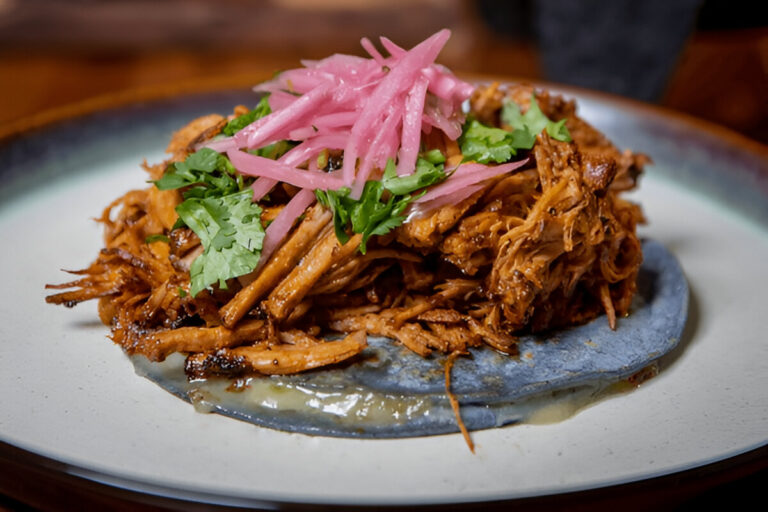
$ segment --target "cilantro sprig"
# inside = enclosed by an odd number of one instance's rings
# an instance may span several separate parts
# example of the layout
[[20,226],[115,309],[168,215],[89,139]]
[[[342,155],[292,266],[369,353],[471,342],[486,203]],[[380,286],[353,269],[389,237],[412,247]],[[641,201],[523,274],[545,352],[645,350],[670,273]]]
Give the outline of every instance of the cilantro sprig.
[[243,177],[236,170],[227,157],[209,148],[202,148],[196,152],[191,154],[182,162],[175,162],[170,165],[162,177],[154,182],[155,186],[161,190],[168,190],[189,187],[184,192],[184,198],[195,197],[221,196],[237,192],[244,187]]
[[245,189],[239,192],[219,197],[190,198],[181,203],[176,209],[180,219],[197,234],[205,250],[193,262],[190,267],[190,294],[195,297],[199,292],[215,283],[222,289],[227,289],[226,280],[251,272],[258,265],[264,236],[264,230],[260,221],[261,208],[252,201],[253,193],[251,189]]
[[572,140],[569,132],[565,124],[566,119],[562,119],[556,122],[551,121],[541,110],[534,94],[532,94],[528,110],[522,115],[520,106],[512,100],[507,99],[502,106],[501,117],[502,123],[511,126],[515,131],[522,130],[532,134],[535,143],[535,137],[545,129],[549,136],[557,140],[564,142],[569,142]]
[[319,202],[333,211],[335,235],[341,244],[346,243],[350,237],[349,232],[362,234],[359,250],[365,255],[367,248],[367,242],[372,235],[383,235],[402,224],[405,219],[403,212],[412,201],[424,193],[423,189],[445,179],[444,165],[445,157],[438,149],[422,154],[417,160],[415,172],[407,176],[397,176],[394,160],[389,159],[381,180],[370,180],[366,182],[359,199],[350,198],[350,190],[347,186],[334,191],[315,190]]
[[532,149],[538,134],[545,130],[551,137],[564,142],[570,142],[571,138],[563,119],[557,122],[553,122],[544,115],[532,94],[529,108],[524,114],[516,103],[510,100],[505,101],[502,108],[501,117],[502,122],[511,127],[512,131],[484,125],[475,119],[468,119],[459,142],[465,160],[481,163],[501,163],[509,161],[512,157],[517,155],[517,150],[528,150]]
[[466,125],[459,141],[465,161],[474,161],[485,164],[493,162],[498,163],[506,162],[516,155],[518,149],[531,149],[535,140],[535,135],[531,135],[527,130],[517,130],[510,132],[503,129],[486,126],[475,119],[470,119]]
[[187,226],[199,237],[204,250],[190,265],[190,295],[195,296],[201,291],[217,283],[219,288],[226,289],[226,280],[250,273],[257,266],[260,256],[264,234],[260,220],[261,210],[252,200],[253,193],[244,179],[234,168],[227,157],[209,148],[203,148],[189,155],[183,162],[176,162],[170,165],[161,179],[154,182],[156,187],[161,190],[182,189],[183,202],[175,208],[179,218],[174,228]]

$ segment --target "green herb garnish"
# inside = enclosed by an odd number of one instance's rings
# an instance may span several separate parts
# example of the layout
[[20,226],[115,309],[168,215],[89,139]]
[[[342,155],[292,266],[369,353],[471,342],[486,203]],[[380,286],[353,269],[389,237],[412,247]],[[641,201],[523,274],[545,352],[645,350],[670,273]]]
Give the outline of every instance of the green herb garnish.
[[164,175],[154,183],[159,190],[168,190],[189,187],[184,193],[185,199],[191,197],[221,196],[236,192],[243,188],[243,177],[238,174],[227,157],[209,148],[203,148],[198,151],[189,155],[183,162],[175,162],[169,166]]
[[151,234],[153,235],[148,235],[145,239],[145,244],[149,244],[157,242],[161,242],[168,243],[170,240],[168,236],[161,234]]
[[331,209],[333,213],[335,233],[340,243],[346,243],[349,239],[349,231],[363,235],[358,249],[365,255],[368,239],[373,235],[383,235],[402,224],[405,219],[403,214],[409,203],[424,193],[412,194],[445,179],[444,165],[445,157],[437,150],[422,155],[417,161],[415,173],[398,178],[394,161],[389,159],[381,181],[371,180],[367,181],[359,199],[349,198],[350,190],[347,186],[334,191],[315,190],[319,203]]
[[564,142],[569,142],[572,140],[570,134],[565,126],[565,119],[555,122],[552,121],[543,114],[533,94],[532,93],[529,109],[522,115],[519,105],[510,100],[506,100],[503,105],[501,113],[501,121],[515,130],[527,131],[532,134],[535,142],[535,136],[539,134],[542,130],[546,130],[549,136],[557,140]]
[[226,280],[249,273],[256,267],[259,261],[264,233],[260,220],[261,209],[252,200],[253,193],[251,189],[246,189],[239,192],[220,197],[189,198],[177,206],[176,210],[181,220],[195,232],[201,240],[204,250],[193,262],[190,268],[190,295],[195,296],[202,290],[218,282],[219,288],[227,289]]
[[565,119],[555,122],[548,119],[539,108],[534,96],[532,96],[529,109],[523,115],[519,106],[511,100],[505,101],[501,114],[502,122],[514,129],[510,131],[499,128],[487,126],[474,119],[468,119],[459,141],[465,161],[475,161],[481,163],[501,163],[506,162],[516,155],[518,150],[529,150],[533,148],[537,136],[542,130],[546,130],[551,137],[564,142],[571,142],[571,137],[565,125]]
[[184,188],[182,195],[185,200],[175,208],[179,217],[174,228],[188,226],[200,238],[204,251],[193,262],[190,268],[190,294],[194,296],[217,282],[220,288],[226,289],[226,280],[249,273],[258,265],[264,233],[260,220],[261,209],[252,200],[252,191],[241,175],[237,173],[227,157],[209,148],[203,148],[189,155],[183,162],[176,162],[168,167],[163,177],[155,182],[158,189],[165,190]]
[[517,149],[531,149],[535,140],[535,136],[530,134],[527,130],[517,130],[510,132],[505,130],[484,125],[475,119],[471,119],[466,123],[459,141],[465,161],[474,161],[485,164],[493,162],[498,163],[503,163],[508,161],[517,154]]

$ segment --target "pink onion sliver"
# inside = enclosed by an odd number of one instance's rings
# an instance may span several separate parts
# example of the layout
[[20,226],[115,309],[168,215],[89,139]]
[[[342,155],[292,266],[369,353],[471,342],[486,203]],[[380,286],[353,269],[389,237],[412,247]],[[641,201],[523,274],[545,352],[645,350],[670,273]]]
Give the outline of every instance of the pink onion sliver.
[[196,151],[202,148],[207,148],[211,149],[220,153],[228,150],[237,148],[235,140],[233,137],[225,137],[227,138],[215,139],[206,141],[200,144],[196,147]]
[[382,55],[378,51],[373,44],[367,37],[363,37],[360,42],[360,43],[363,48],[375,61],[381,65],[384,63],[384,59]]
[[253,87],[253,90],[257,92],[268,92],[273,93],[279,91],[290,91],[298,93],[302,93],[307,92],[312,89],[325,82],[334,81],[334,75],[323,70],[308,68],[298,68],[284,71],[272,80],[264,82]]
[[377,161],[382,170],[386,164],[389,158],[393,158],[396,156],[399,144],[401,139],[399,135],[400,125],[401,120],[398,116],[397,123],[382,140],[381,143],[376,152],[377,156]]
[[457,119],[449,119],[447,118],[435,108],[428,106],[425,110],[423,119],[434,127],[439,129],[445,133],[451,140],[455,140],[459,138],[462,132],[462,125]]
[[288,91],[295,92],[303,94],[325,83],[333,82],[335,78],[333,74],[328,72],[314,69],[300,69],[287,70],[279,75],[279,81],[285,85]]
[[273,112],[281,110],[288,107],[295,102],[299,97],[282,90],[279,90],[271,93],[268,101],[271,109]]
[[396,44],[388,38],[384,36],[380,36],[380,41],[383,47],[394,57],[398,58],[408,52],[404,49]]
[[360,113],[353,111],[339,111],[317,116],[314,120],[312,124],[319,128],[332,128],[346,126],[352,126]]
[[467,162],[469,163],[462,162],[455,166],[445,169],[445,172],[450,174],[454,179],[480,171],[481,171],[491,166],[485,164],[474,162]]
[[277,161],[236,150],[229,150],[227,155],[234,166],[240,173],[252,176],[262,176],[284,182],[302,188],[327,190],[340,188],[344,184],[337,178],[325,173],[314,173],[292,167]]
[[251,188],[253,191],[253,201],[256,202],[260,201],[263,197],[267,195],[278,182],[277,180],[272,179],[265,177],[258,177],[251,186]]
[[421,131],[426,91],[428,86],[428,82],[426,78],[420,77],[411,89],[407,97],[405,104],[405,112],[403,116],[403,125],[401,137],[401,143],[396,171],[398,176],[409,174],[414,172],[419,149],[421,141]]
[[354,86],[364,84],[368,82],[372,79],[383,75],[382,66],[373,60],[354,56],[337,54],[320,61],[314,62],[314,67],[327,72],[343,82]]
[[372,61],[363,57],[343,54],[334,54],[320,60],[300,60],[301,64],[305,67],[319,69],[337,75],[346,75],[351,73],[351,72],[367,65]]
[[391,59],[389,58],[384,61],[384,66],[377,65],[361,71],[356,77],[356,87],[365,87],[374,84],[383,78],[387,72],[385,66],[388,67],[391,63]]
[[486,183],[478,183],[455,191],[453,194],[446,194],[426,202],[415,202],[411,204],[406,212],[407,221],[423,217],[430,212],[434,210],[450,204],[454,205],[459,203],[476,192],[485,188]]
[[317,130],[311,126],[307,127],[303,127],[290,131],[287,138],[292,141],[303,140],[310,138],[317,133]]
[[440,64],[435,63],[429,68],[432,68],[442,75],[443,80],[450,80],[452,83],[452,89],[453,93],[452,97],[447,99],[460,103],[469,98],[472,94],[475,88],[472,84],[455,76],[450,69]]
[[456,85],[454,89],[454,101],[462,102],[471,97],[471,96],[474,91],[475,87],[470,83],[458,79]]
[[347,186],[352,184],[358,157],[361,156],[361,148],[366,139],[371,137],[369,132],[380,114],[398,93],[402,92],[413,83],[414,75],[424,67],[432,63],[450,36],[450,30],[443,29],[418,45],[404,55],[382,79],[370,96],[360,116],[353,127],[350,139],[345,149],[343,170],[344,182]]
[[291,123],[313,111],[329,94],[331,84],[326,83],[308,92],[300,97],[290,105],[263,118],[265,122],[258,127],[252,128],[255,123],[238,132],[235,136],[237,147],[257,148],[280,132],[287,132]]
[[439,98],[446,100],[451,99],[453,91],[456,85],[455,80],[436,69],[436,66],[431,66],[422,70],[422,74],[429,79],[429,91]]
[[311,158],[324,149],[342,149],[349,135],[348,131],[339,133],[332,133],[316,137],[306,140],[297,146],[285,153],[278,161],[292,167],[297,167]]
[[457,104],[455,102],[439,99],[438,98],[437,105],[437,110],[444,116],[449,119],[453,119]]
[[359,137],[355,135],[355,130],[353,130],[353,134],[349,139],[345,147],[343,155],[342,174],[342,179],[345,186],[351,186],[354,180],[359,151],[358,150]]
[[437,64],[434,64],[422,70],[422,74],[429,78],[430,82],[429,91],[438,97],[449,102],[452,104],[456,102],[461,103],[470,97],[474,89],[472,84],[459,79],[446,68]]
[[425,203],[446,195],[452,194],[466,187],[496,176],[510,172],[526,164],[529,160],[527,158],[520,161],[498,165],[490,166],[475,163],[461,164],[453,174],[442,183],[432,188],[425,194],[413,202],[415,203]]
[[371,145],[373,149],[369,151],[361,164],[352,186],[351,196],[354,200],[360,197],[365,184],[369,177],[371,172],[376,165],[383,168],[388,158],[393,157],[396,150],[397,142],[393,144],[392,141],[397,141],[397,129],[402,115],[402,108],[398,105],[391,105],[387,116],[380,127],[379,131]]
[[289,132],[289,140],[303,140],[308,139],[314,136],[324,135],[328,128],[332,128],[351,127],[354,123],[358,116],[358,113],[354,111],[341,111],[320,115],[311,120],[311,125],[301,127]]
[[259,268],[267,261],[272,254],[281,244],[290,231],[296,219],[304,213],[309,206],[315,202],[316,198],[314,194],[311,190],[303,189],[296,194],[285,206],[265,230],[265,235],[262,244],[261,257],[259,263]]

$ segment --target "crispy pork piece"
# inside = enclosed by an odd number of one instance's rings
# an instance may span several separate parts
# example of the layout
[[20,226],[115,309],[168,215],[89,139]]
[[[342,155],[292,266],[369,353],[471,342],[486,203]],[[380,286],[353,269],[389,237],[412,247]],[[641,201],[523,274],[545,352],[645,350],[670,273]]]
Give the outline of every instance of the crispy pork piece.
[[412,351],[423,357],[427,357],[432,353],[432,349],[444,350],[448,348],[448,344],[417,324],[409,323],[396,328],[391,318],[378,314],[366,314],[354,317],[352,316],[330,321],[329,328],[341,332],[347,332],[359,330],[375,335],[383,336],[395,339]]
[[264,346],[247,346],[230,349],[221,349],[215,352],[199,353],[188,356],[185,366],[185,371],[190,378],[203,378],[213,376],[237,376],[249,373],[256,373],[268,375],[297,373],[319,367],[338,363],[359,354],[367,345],[365,331],[356,331],[337,341],[326,341],[313,344],[270,345]]
[[209,114],[198,118],[192,121],[176,132],[173,135],[169,144],[166,149],[166,152],[172,155],[174,160],[183,160],[189,152],[193,151],[195,146],[219,133],[226,124],[226,118],[218,114]]
[[335,260],[343,260],[356,251],[362,237],[359,233],[351,238],[344,245],[340,244],[333,230],[329,227],[322,232],[319,240],[306,254],[295,268],[281,281],[274,288],[264,302],[263,309],[273,318],[279,320],[285,319],[296,305],[304,299],[315,284],[332,265]]
[[264,320],[255,319],[242,322],[234,329],[230,329],[223,326],[211,327],[181,327],[157,332],[145,335],[134,349],[135,352],[145,355],[149,359],[155,361],[162,361],[173,352],[204,352],[232,347],[245,343],[255,344],[265,340],[267,336],[267,327]]
[[456,205],[447,205],[422,218],[414,219],[397,229],[397,241],[406,246],[419,249],[427,249],[432,248],[440,242],[442,235],[453,227],[459,220],[482,196],[483,191],[478,191]]
[[510,215],[505,215],[498,211],[481,211],[476,214],[465,217],[460,221],[456,229],[444,238],[440,246],[443,257],[469,276],[474,276],[482,269],[490,266],[495,260],[498,254],[499,243],[501,236],[524,222],[523,218]]
[[231,328],[250,310],[253,305],[265,295],[293,269],[321,232],[327,228],[332,217],[331,213],[320,205],[316,203],[308,212],[305,218],[297,227],[294,232],[284,244],[275,252],[267,263],[260,271],[257,277],[247,286],[238,292],[220,311],[222,323]]

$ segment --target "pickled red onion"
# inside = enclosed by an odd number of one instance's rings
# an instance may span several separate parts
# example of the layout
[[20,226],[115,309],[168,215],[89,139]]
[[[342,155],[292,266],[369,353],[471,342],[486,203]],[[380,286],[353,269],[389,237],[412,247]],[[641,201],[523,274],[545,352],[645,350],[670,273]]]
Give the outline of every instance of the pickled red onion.
[[295,168],[275,160],[247,153],[237,150],[228,150],[227,155],[231,162],[241,174],[253,176],[265,177],[284,182],[300,188],[307,188],[311,190],[334,190],[343,186],[343,181],[337,177],[326,173],[317,173]]
[[[375,168],[383,169],[389,159],[395,160],[398,177],[414,172],[423,134],[437,128],[454,141],[461,135],[464,118],[462,106],[474,90],[472,85],[457,78],[446,68],[434,62],[450,36],[449,30],[442,30],[407,51],[383,36],[379,41],[389,55],[384,57],[368,39],[362,39],[361,45],[371,58],[337,54],[321,60],[301,62],[304,67],[286,71],[270,81],[256,86],[254,91],[270,93],[271,114],[253,123],[231,137],[210,142],[209,146],[226,152],[240,173],[259,177],[252,186],[255,200],[259,200],[280,181],[305,189],[293,205],[304,204],[314,189],[331,190],[350,185],[352,198],[357,198]],[[484,181],[498,175],[510,172],[525,164],[526,160],[494,166],[472,163],[461,164],[443,183],[434,186],[413,203],[414,209],[424,210],[462,200],[481,188]],[[275,161],[241,151],[256,149],[281,139],[298,140],[300,144]],[[331,173],[318,172],[315,160],[324,149],[343,149],[343,170]],[[292,223],[282,222],[274,224],[273,232]]]
[[291,229],[295,220],[305,212],[305,210],[315,202],[315,196],[310,189],[303,189],[296,194],[285,206],[265,230],[265,235],[262,244],[261,256],[259,266],[262,266],[268,259],[274,251],[280,245]]
[[442,183],[430,188],[428,192],[414,201],[414,203],[427,203],[440,197],[459,193],[465,187],[473,185],[496,176],[510,172],[523,166],[528,163],[528,158],[519,161],[493,166],[487,166],[483,164],[475,163],[468,163],[460,164],[451,176]]

